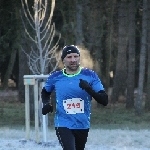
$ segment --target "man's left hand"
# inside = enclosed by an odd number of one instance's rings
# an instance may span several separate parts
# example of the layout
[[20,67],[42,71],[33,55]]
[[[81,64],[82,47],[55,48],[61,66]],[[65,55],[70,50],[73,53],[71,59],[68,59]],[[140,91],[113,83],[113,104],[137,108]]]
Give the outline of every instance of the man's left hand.
[[79,86],[81,88],[84,90],[92,89],[91,88],[91,87],[87,81],[86,80],[80,79]]

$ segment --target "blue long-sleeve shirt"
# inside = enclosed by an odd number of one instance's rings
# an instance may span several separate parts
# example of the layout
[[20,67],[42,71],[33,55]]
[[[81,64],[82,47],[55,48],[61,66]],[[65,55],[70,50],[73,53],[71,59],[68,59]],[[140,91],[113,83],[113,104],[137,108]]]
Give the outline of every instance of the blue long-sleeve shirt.
[[86,80],[91,86],[93,90],[97,92],[101,90],[105,90],[97,74],[93,71],[89,69],[85,68],[80,68],[79,72],[78,73],[73,75],[69,75],[65,74],[64,69],[59,71],[57,71],[51,74],[50,75],[47,80],[45,86],[45,88],[47,92],[51,92],[55,90],[56,96],[56,111],[54,120],[55,124],[55,127],[67,127],[70,129],[86,129],[90,127],[90,116],[91,102],[92,98],[86,91],[81,89],[79,86],[80,79]]

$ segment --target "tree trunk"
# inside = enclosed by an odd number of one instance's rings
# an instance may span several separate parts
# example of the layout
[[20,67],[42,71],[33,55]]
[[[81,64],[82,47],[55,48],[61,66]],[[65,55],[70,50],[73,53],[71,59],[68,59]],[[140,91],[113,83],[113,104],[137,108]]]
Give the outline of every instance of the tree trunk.
[[29,74],[29,72],[27,62],[26,56],[25,56],[23,51],[20,50],[19,57],[19,82],[18,86],[19,94],[19,100],[22,102],[26,101],[25,100],[25,89],[23,80],[23,76]]
[[129,56],[128,63],[128,67],[127,84],[127,95],[126,104],[126,108],[133,108],[134,106],[134,91],[135,79],[134,81],[135,75],[135,27],[136,29],[135,24],[135,19],[136,5],[135,0],[130,0],[129,3],[129,26],[128,35],[129,35],[128,42],[129,44],[129,48],[128,52],[129,50],[128,58]]
[[119,7],[119,23],[118,44],[118,51],[116,63],[116,68],[114,80],[112,96],[112,102],[115,103],[118,99],[120,95],[124,95],[126,84],[126,79],[127,71],[126,73],[127,68],[126,63],[126,59],[127,41],[127,2],[125,1],[121,1]]
[[8,79],[9,79],[12,72],[13,67],[16,59],[16,55],[17,51],[15,48],[13,51],[12,49],[11,58],[10,56],[8,67],[4,77],[3,85],[3,89],[7,89],[8,87]]
[[[19,78],[18,87],[19,97],[19,101],[24,102],[25,100],[25,89],[23,76],[25,75],[29,75],[30,74],[29,71],[27,63],[27,58],[23,51],[20,49],[19,52]],[[20,39],[21,44],[27,52],[27,50],[30,50],[28,43],[29,45],[30,42],[26,40],[23,34],[24,33],[24,29],[23,26],[20,26],[20,31],[21,35],[20,33],[21,41]],[[26,44],[27,42],[28,44]]]
[[147,1],[149,0],[143,0],[143,8],[142,23],[142,33],[141,44],[140,59],[140,65],[139,76],[138,87],[138,91],[135,103],[135,112],[137,115],[141,115],[142,113],[142,106],[143,92],[144,80],[145,70],[145,66],[146,50],[146,44],[147,40],[146,42],[147,36],[147,5],[148,7],[147,3],[148,5]]
[[[59,4],[61,5],[60,8],[61,13],[62,17],[63,24],[62,27],[61,31],[62,39],[64,40],[64,44],[67,45],[74,44],[76,41],[75,27],[76,13],[75,14],[76,7],[73,6],[75,6],[75,2],[77,1],[73,0],[75,1],[71,0],[66,0],[68,1],[60,1]],[[66,8],[67,6],[67,10]]]
[[[147,78],[147,97],[145,103],[145,109],[149,111],[150,111],[150,91],[149,93],[150,89],[150,17],[148,19],[148,33],[147,31],[148,35],[148,41],[147,39],[148,43],[148,62],[147,67],[148,65]],[[148,9],[147,16],[150,16],[150,5],[150,1],[147,1],[148,5],[147,3]]]
[[76,40],[76,45],[78,45],[82,46],[83,42],[83,37],[82,22],[82,14],[83,8],[82,7],[82,3],[79,3],[78,0],[75,1],[76,5],[76,34],[75,32],[76,37],[75,42]]
[[[3,88],[6,89],[8,88],[8,80],[10,77],[12,73],[16,59],[16,57],[18,50],[19,37],[18,30],[17,30],[19,26],[19,8],[18,8],[16,3],[12,3],[12,7],[15,9],[13,11],[14,15],[12,15],[11,20],[12,23],[14,18],[15,21],[16,19],[15,27],[12,27],[12,34],[14,34],[13,37],[12,41],[8,42],[10,43],[10,47],[9,47],[11,55],[10,54],[10,59],[7,61],[9,62],[8,65],[6,72],[4,76]],[[6,67],[5,65],[4,67]]]
[[[148,73],[147,76],[149,77],[147,78],[147,97],[146,97],[146,101],[145,101],[145,108],[146,110],[150,111],[150,92],[149,92],[150,91],[150,33],[149,33],[148,38],[149,38],[149,42],[148,42]],[[149,31],[150,32],[150,31]]]
[[93,0],[95,1],[86,1],[86,6],[83,13],[83,21],[84,39],[85,46],[88,49],[90,54],[93,59],[94,67],[93,69],[97,71],[98,75],[102,78],[102,65],[103,61],[102,56],[102,38],[104,34],[104,30],[103,11],[103,5],[101,2],[97,3],[97,0]]
[[113,18],[115,5],[116,4],[116,0],[112,0],[109,5],[110,9],[108,20],[108,31],[106,45],[106,57],[105,55],[106,59],[106,72],[105,83],[105,87],[107,90],[110,86],[110,72],[111,70],[110,69],[112,60],[111,53],[112,55],[113,45],[113,40],[114,24]]

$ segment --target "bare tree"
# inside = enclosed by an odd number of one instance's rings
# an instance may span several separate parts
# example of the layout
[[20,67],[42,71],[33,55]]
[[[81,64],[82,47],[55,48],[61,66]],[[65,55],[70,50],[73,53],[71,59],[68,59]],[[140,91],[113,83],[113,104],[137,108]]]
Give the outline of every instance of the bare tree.
[[142,106],[143,92],[144,82],[145,68],[146,52],[147,35],[147,6],[148,6],[147,4],[148,0],[143,0],[143,9],[142,24],[142,31],[141,44],[140,59],[140,67],[139,74],[138,89],[137,97],[135,103],[135,111],[137,115],[141,115],[142,113]]
[[129,57],[128,62],[128,66],[127,83],[127,93],[126,108],[133,108],[134,106],[134,91],[135,79],[134,81],[135,75],[135,20],[136,4],[135,6],[136,2],[135,0],[130,0],[129,3],[129,27],[128,34],[129,38],[128,39],[129,46],[128,50],[129,48],[128,57]]
[[119,23],[118,40],[118,51],[116,63],[116,69],[115,73],[113,89],[112,96],[112,102],[115,103],[118,99],[120,95],[124,95],[126,84],[127,67],[126,63],[126,59],[127,41],[127,2],[126,0],[124,1],[120,1],[119,9],[118,13],[119,17]]
[[[8,32],[10,32],[9,35],[13,35],[12,34],[14,35],[6,38],[10,39],[12,40],[7,41],[7,42],[6,41],[4,41],[3,37],[6,37],[7,36],[7,32],[5,36],[0,34],[0,36],[1,38],[2,36],[3,46],[5,42],[8,43],[8,48],[10,52],[10,58],[11,59],[7,60],[8,66],[2,67],[6,68],[6,73],[4,70],[3,74],[4,73],[3,85],[2,86],[3,89],[7,89],[8,87],[8,79],[10,78],[11,74],[12,74],[16,59],[19,47],[18,45],[19,40],[18,40],[20,36],[19,32],[17,30],[19,27],[19,16],[18,14],[19,10],[16,3],[14,3],[11,0],[10,2],[10,6],[11,4],[12,8],[14,8],[9,10],[10,15],[11,16],[6,19],[5,19],[7,23],[8,24],[13,23],[13,20],[17,20],[15,24],[16,25],[9,25],[9,29]],[[4,24],[2,24],[0,28],[3,33],[5,33],[5,31],[3,31],[3,27],[2,26],[4,26]],[[5,10],[4,8],[3,12]],[[6,17],[5,15],[4,17]],[[2,20],[4,19],[0,19]],[[0,21],[2,22],[4,21]]]
[[[51,3],[51,9],[50,14],[47,20],[45,21],[47,10],[48,5],[48,1],[46,0],[34,0],[34,6],[31,8],[34,9],[31,11],[30,9],[27,0],[23,1],[24,0],[21,0],[22,4],[23,12],[25,16],[25,20],[28,22],[26,24],[22,16],[22,19],[25,30],[26,33],[28,37],[32,42],[31,50],[29,53],[24,50],[22,46],[22,49],[27,56],[28,60],[28,64],[29,68],[33,74],[43,74],[47,73],[48,69],[49,65],[50,66],[52,70],[51,71],[55,70],[58,65],[59,59],[60,59],[59,54],[60,53],[56,53],[57,50],[59,45],[58,44],[60,37],[60,33],[56,43],[53,43],[53,40],[55,36],[55,27],[54,23],[51,23],[55,6],[55,0],[52,0]],[[29,32],[28,28],[28,26],[29,26],[32,30],[32,32]],[[32,11],[33,11],[33,15],[32,16]]]
[[106,11],[108,12],[108,31],[106,43],[106,54],[105,56],[107,61],[106,62],[106,78],[105,87],[108,89],[110,86],[110,71],[112,59],[113,59],[111,54],[112,54],[113,49],[114,45],[113,41],[114,29],[114,22],[113,18],[115,6],[116,4],[116,0],[111,0],[113,1],[109,1],[108,5],[109,4],[110,11]]
[[[148,17],[148,27],[147,25],[148,29],[147,32],[148,30],[147,34],[148,32],[148,39],[147,37],[148,43],[148,47],[147,45],[148,49],[148,58],[147,56],[148,61],[148,65],[146,66],[148,66],[147,77],[147,97],[145,102],[145,106],[146,110],[150,111],[150,91],[149,93],[150,89],[150,17]],[[148,10],[147,15],[150,16],[150,1],[148,1],[147,7],[148,5]]]
[[[28,5],[28,0],[21,0],[22,7],[24,16],[21,15],[22,20],[26,35],[31,46],[30,47],[30,51],[25,50],[23,49],[25,48],[21,47],[22,51],[26,54],[28,60],[27,61],[28,66],[32,74],[40,75],[41,74],[48,74],[50,69],[50,72],[55,71],[58,66],[58,65],[60,58],[59,52],[57,51],[59,46],[58,43],[60,39],[60,33],[56,42],[54,42],[54,39],[56,35],[55,30],[55,25],[52,21],[53,14],[55,6],[55,0],[51,0],[51,8],[49,11],[49,5],[48,5],[50,1],[46,0],[34,0],[34,4],[32,8],[31,9],[29,3]],[[43,84],[39,84],[39,99],[40,97],[39,104],[39,117],[41,124],[42,122],[42,114],[41,110],[42,106],[42,101],[40,96],[40,92],[42,89]],[[31,116],[33,116],[34,108],[33,104],[33,100],[31,100],[30,105],[30,112]],[[30,93],[30,98],[30,99],[34,99],[31,96],[33,96],[31,91]],[[48,120],[47,116],[46,119]],[[34,88],[30,89],[33,90],[33,89]],[[49,15],[47,14],[50,13]]]
[[81,5],[83,5],[80,0],[78,1],[79,0],[75,0],[76,8],[76,35],[75,33],[76,37],[76,45],[82,45],[83,43],[83,35],[82,22],[83,18],[82,20],[83,6]]

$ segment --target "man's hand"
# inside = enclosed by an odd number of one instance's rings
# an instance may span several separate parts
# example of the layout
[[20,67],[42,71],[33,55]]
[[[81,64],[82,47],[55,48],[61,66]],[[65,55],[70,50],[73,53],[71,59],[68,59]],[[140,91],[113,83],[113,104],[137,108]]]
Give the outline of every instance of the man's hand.
[[42,109],[42,114],[45,115],[50,112],[52,113],[53,111],[53,106],[48,103],[49,104],[44,105]]
[[83,89],[83,90],[87,90],[91,89],[91,87],[87,81],[82,79],[80,79],[79,87]]
[[95,92],[89,84],[88,82],[82,79],[80,79],[79,87],[83,89],[90,95],[99,103],[105,106],[108,104],[108,96],[105,92],[104,90],[100,90],[99,92]]

